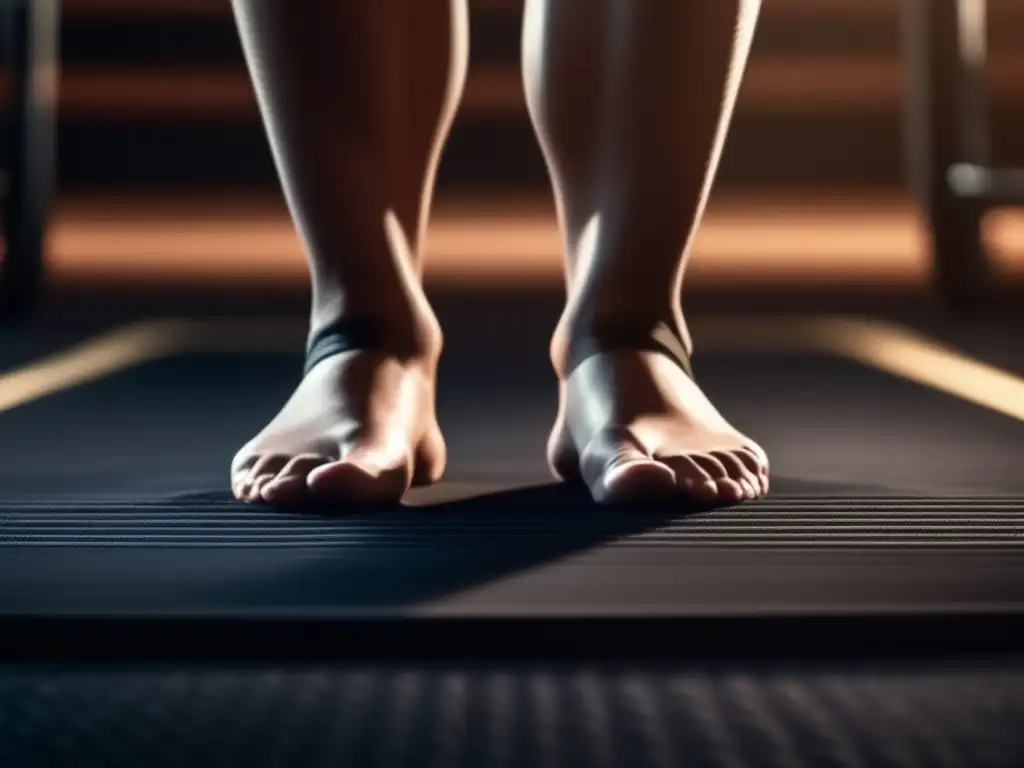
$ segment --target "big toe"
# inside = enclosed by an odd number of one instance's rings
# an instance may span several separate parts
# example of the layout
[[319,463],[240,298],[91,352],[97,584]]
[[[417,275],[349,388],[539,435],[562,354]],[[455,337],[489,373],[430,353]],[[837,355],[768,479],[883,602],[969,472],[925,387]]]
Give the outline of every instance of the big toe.
[[653,460],[638,458],[627,462],[618,464],[608,469],[597,486],[594,496],[597,501],[610,504],[637,504],[668,500],[673,496],[676,488],[676,478],[671,469]]
[[670,498],[676,486],[675,475],[671,469],[653,459],[630,430],[617,428],[605,431],[587,446],[580,458],[580,469],[582,477],[595,501],[606,504],[629,504],[650,502]]
[[379,447],[369,446],[351,451],[342,459],[321,465],[309,473],[307,483],[311,496],[317,501],[322,502],[373,505],[398,503],[411,485],[411,460],[408,451],[389,451]]

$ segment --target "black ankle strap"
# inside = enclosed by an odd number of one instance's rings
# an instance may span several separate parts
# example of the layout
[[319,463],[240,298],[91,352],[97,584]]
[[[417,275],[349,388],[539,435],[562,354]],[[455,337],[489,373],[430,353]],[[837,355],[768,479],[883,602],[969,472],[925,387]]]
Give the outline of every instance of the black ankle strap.
[[602,331],[599,339],[590,338],[571,346],[567,363],[567,371],[571,371],[588,358],[598,353],[624,349],[637,349],[662,353],[674,361],[690,378],[694,378],[690,357],[684,341],[678,332],[668,323],[659,323],[649,330],[638,332],[634,330],[620,330]]
[[312,368],[325,359],[349,351],[372,349],[381,346],[380,333],[374,325],[368,321],[356,318],[350,318],[328,325],[316,332],[310,339],[307,345],[304,369],[304,375],[309,373]]
[[[599,340],[591,338],[573,345],[570,349],[567,370],[571,371],[592,355],[617,349],[642,349],[662,353],[677,363],[689,377],[693,378],[692,366],[684,341],[671,325],[660,323],[648,331],[618,330],[611,332],[602,332]],[[345,352],[379,348],[382,343],[378,329],[371,322],[355,318],[350,318],[327,325],[315,333],[307,345],[304,369],[304,375],[323,360]]]

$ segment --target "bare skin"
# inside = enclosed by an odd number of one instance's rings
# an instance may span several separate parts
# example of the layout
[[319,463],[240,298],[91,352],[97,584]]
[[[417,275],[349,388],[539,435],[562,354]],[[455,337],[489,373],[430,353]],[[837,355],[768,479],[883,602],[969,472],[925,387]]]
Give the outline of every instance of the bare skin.
[[264,429],[238,451],[231,465],[232,487],[237,498],[286,506],[313,500],[383,504],[399,500],[411,484],[435,482],[444,472],[446,451],[434,412],[436,370],[443,336],[421,287],[422,248],[438,159],[461,95],[467,66],[467,10],[462,0],[314,0],[296,14],[293,0],[233,0],[236,19],[289,207],[308,252],[313,290],[311,332],[349,316],[372,319],[385,342],[378,350],[348,353],[323,361],[305,376],[288,402]]
[[727,132],[759,11],[759,0],[670,1],[660,0],[527,0],[524,24],[524,72],[529,107],[549,167],[566,248],[567,303],[551,345],[552,362],[560,380],[560,409],[548,446],[549,463],[559,477],[584,481],[597,501],[633,503],[681,496],[705,504],[753,499],[768,492],[768,459],[759,445],[729,424],[692,380],[669,357],[639,349],[613,349],[592,356],[568,371],[566,351],[584,338],[600,343],[603,329],[634,329],[639,336],[657,322],[673,327],[689,349],[690,341],[679,299],[691,243],[702,217]]
[[[760,496],[768,491],[768,461],[760,447],[731,426],[675,362],[659,353],[602,344],[602,329],[646,331],[655,323],[669,324],[690,345],[679,301],[687,255],[714,176],[758,12],[758,0],[527,0],[524,22],[524,76],[530,113],[549,167],[566,248],[567,305],[551,343],[551,359],[560,382],[560,409],[548,446],[549,463],[560,478],[584,482],[599,503],[632,503],[676,497],[706,503],[731,503]],[[234,0],[239,26],[289,206],[309,252],[313,291],[312,330],[347,316],[373,317],[387,342],[379,350],[349,353],[325,360],[307,375],[278,416],[235,455],[231,481],[237,498],[286,506],[314,499],[337,502],[394,503],[412,484],[433,482],[444,472],[445,449],[434,415],[435,372],[442,336],[421,288],[422,246],[438,155],[449,130],[466,74],[467,32],[465,0],[358,0],[309,2],[302,15],[289,12],[290,0]],[[570,368],[569,351],[585,340],[603,348]]]
[[445,445],[434,415],[435,361],[404,361],[390,355],[371,352],[353,352],[326,359],[310,371],[273,421],[238,453],[234,492],[239,499],[293,506],[308,501],[310,490],[316,498],[366,504],[389,503],[399,499],[412,484],[428,484],[439,479],[444,469]]

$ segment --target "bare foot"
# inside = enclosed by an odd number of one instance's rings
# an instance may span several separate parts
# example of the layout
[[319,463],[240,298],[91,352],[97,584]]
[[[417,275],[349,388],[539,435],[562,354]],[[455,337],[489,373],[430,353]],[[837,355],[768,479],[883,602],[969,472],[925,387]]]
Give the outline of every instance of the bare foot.
[[366,504],[384,504],[398,502],[411,485],[435,482],[443,473],[446,456],[445,444],[436,421],[434,405],[436,358],[407,362],[377,351],[346,352],[323,360],[308,373],[277,416],[235,455],[231,468],[233,493],[241,500],[289,506],[311,501]]
[[634,503],[684,498],[700,504],[734,503],[759,497],[768,492],[768,461],[763,449],[726,422],[692,379],[669,357],[652,351],[620,350],[595,354],[582,362],[561,382],[559,414],[548,444],[548,458],[553,471],[565,480],[585,482],[595,500],[604,503]]

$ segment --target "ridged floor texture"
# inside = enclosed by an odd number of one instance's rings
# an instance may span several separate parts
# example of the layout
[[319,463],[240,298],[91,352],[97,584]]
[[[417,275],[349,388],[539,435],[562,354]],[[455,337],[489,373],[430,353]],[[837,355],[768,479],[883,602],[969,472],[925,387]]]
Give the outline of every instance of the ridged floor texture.
[[765,767],[910,768],[1014,768],[1024,754],[1024,675],[1022,671],[894,669],[863,664],[859,669],[725,666],[706,669],[583,668],[391,669],[208,671],[186,669],[93,671],[7,670],[0,676],[0,764],[28,768],[36,766],[172,767],[191,765],[271,767],[312,766],[435,766],[439,768],[488,768],[502,766]]
[[605,537],[610,547],[748,547],[877,548],[1024,549],[1024,503],[1012,497],[923,499],[901,498],[846,499],[825,497],[775,496],[756,503],[687,515],[675,510],[612,512],[587,509],[580,493],[554,486],[514,490],[388,512],[348,511],[346,515],[287,513],[269,508],[203,497],[162,502],[8,504],[0,509],[0,547],[60,547],[221,548],[244,547],[404,550],[472,547]]
[[602,512],[586,502],[585,494],[560,486],[535,487],[443,500],[443,485],[432,503],[399,511],[358,514],[287,514],[206,496],[152,503],[25,503],[0,508],[0,614],[9,617],[246,617],[259,620],[458,617],[675,617],[916,613],[1020,614],[1024,608],[1024,508],[1013,499],[951,499],[780,497],[735,508],[682,514],[680,509]]

